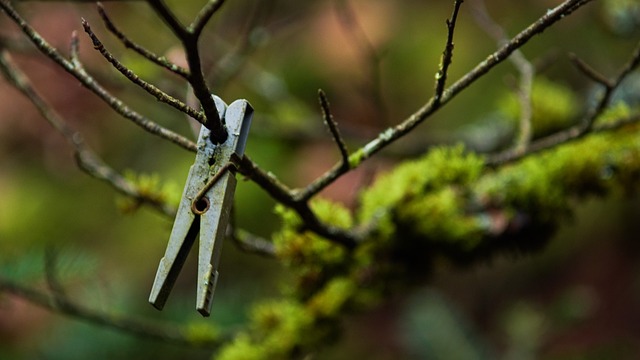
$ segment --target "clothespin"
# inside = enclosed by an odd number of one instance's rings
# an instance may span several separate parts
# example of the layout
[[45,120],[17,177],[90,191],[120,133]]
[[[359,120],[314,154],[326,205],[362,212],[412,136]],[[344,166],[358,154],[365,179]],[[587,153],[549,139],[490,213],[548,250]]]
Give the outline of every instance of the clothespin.
[[235,175],[231,170],[234,164],[243,156],[253,112],[251,105],[245,100],[237,100],[228,106],[219,98],[213,95],[220,118],[225,120],[228,136],[224,143],[216,144],[211,141],[209,129],[202,125],[197,145],[198,149],[195,161],[191,167],[189,173],[164,257],[160,261],[149,299],[150,303],[159,310],[163,308],[180,271],[197,236],[199,236],[198,279],[196,309],[204,316],[210,316],[213,295],[218,278],[218,266],[220,254],[228,223],[236,185]]

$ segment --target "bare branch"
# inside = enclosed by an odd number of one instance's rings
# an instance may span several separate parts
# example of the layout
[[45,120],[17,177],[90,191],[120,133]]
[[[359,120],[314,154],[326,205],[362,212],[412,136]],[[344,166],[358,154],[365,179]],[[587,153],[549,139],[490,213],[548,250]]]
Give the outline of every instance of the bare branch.
[[[604,78],[597,82],[606,87],[595,107],[587,113],[581,123],[577,125],[533,142],[529,148],[524,152],[509,150],[489,157],[487,163],[492,166],[495,166],[514,161],[552,147],[581,138],[589,133],[615,130],[626,125],[640,121],[640,114],[636,114],[624,119],[621,119],[613,123],[601,125],[594,128],[594,122],[603,112],[609,104],[611,96],[615,90],[626,77],[635,69],[640,65],[640,42],[636,48],[630,58],[614,78],[610,79]],[[600,74],[593,70],[587,70],[596,74]],[[602,75],[595,75],[599,78]]]
[[217,349],[225,339],[216,338],[193,341],[186,335],[184,331],[173,325],[169,327],[162,326],[144,321],[134,319],[129,316],[118,316],[111,313],[104,313],[84,307],[59,294],[50,295],[45,293],[16,283],[8,279],[0,278],[0,293],[5,292],[25,300],[37,306],[84,322],[140,337],[183,346],[196,347],[211,349]]
[[125,47],[131,49],[148,60],[182,77],[186,79],[189,77],[189,71],[169,61],[165,56],[160,56],[148,50],[131,40],[122,32],[117,28],[106,12],[102,3],[97,3],[98,11],[107,29],[117,38],[123,43]]
[[80,169],[95,178],[104,181],[117,191],[142,203],[148,204],[163,213],[170,216],[175,213],[175,208],[157,199],[145,196],[138,191],[137,187],[111,168],[104,164],[85,144],[82,135],[70,127],[62,118],[35,90],[28,79],[13,63],[5,51],[0,51],[0,70],[13,86],[29,99],[43,117],[56,131],[60,133],[73,148],[76,161]]
[[96,50],[123,75],[132,82],[140,87],[156,98],[159,101],[165,103],[186,114],[196,120],[204,124],[206,119],[205,120],[204,114],[188,106],[184,103],[164,92],[155,86],[139,78],[136,74],[121,63],[105,48],[103,44],[95,34],[86,20],[82,19],[82,24],[85,31],[91,39]]
[[156,12],[178,39],[182,39],[188,36],[188,32],[184,25],[180,21],[170,9],[166,5],[163,0],[147,0],[152,9]]
[[436,76],[435,93],[433,99],[435,105],[439,104],[445,87],[448,73],[448,69],[452,62],[454,46],[453,40],[456,23],[460,7],[464,0],[455,0],[453,11],[451,18],[446,20],[447,30],[447,39],[443,53],[439,70],[437,71]]
[[249,178],[271,195],[275,200],[283,203],[284,204],[290,204],[296,201],[294,199],[295,197],[294,192],[279,180],[277,178],[273,173],[264,171],[254,162],[250,158],[246,153],[241,160],[238,168],[238,172]]
[[[520,151],[524,152],[529,145],[533,137],[532,118],[532,103],[531,96],[533,85],[533,80],[535,73],[535,67],[526,58],[520,50],[516,50],[509,58],[521,75],[517,93],[520,104],[520,129],[518,138],[515,143],[516,151]],[[508,43],[508,37],[504,29],[491,18],[486,8],[484,0],[477,0],[472,2],[472,12],[478,24],[491,36],[495,39],[499,46],[503,46]]]
[[[492,155],[487,157],[486,162],[487,166],[495,167],[520,160],[521,159],[548,149],[580,139],[586,134],[580,127],[572,127],[553,134],[535,141],[530,145],[526,152],[514,151],[514,149]],[[629,125],[640,123],[640,112],[610,123],[594,126],[588,133],[599,133],[617,130]]]
[[238,172],[249,178],[270,194],[275,200],[288,207],[296,211],[301,218],[304,224],[303,230],[309,230],[328,239],[344,246],[349,249],[353,249],[361,239],[360,234],[335,227],[321,222],[309,207],[306,199],[303,198],[301,193],[292,191],[283,184],[271,173],[266,173],[246,155],[240,161]]
[[331,133],[333,137],[335,142],[339,149],[341,157],[341,163],[342,167],[349,167],[349,157],[348,150],[344,141],[339,131],[337,124],[332,115],[330,110],[330,106],[326,97],[326,94],[320,88],[318,91],[319,100],[323,115],[323,118]]
[[580,126],[582,133],[588,133],[591,129],[596,119],[606,108],[609,104],[609,102],[614,91],[627,76],[640,65],[640,41],[636,46],[636,47],[630,58],[623,66],[616,77],[606,83],[604,91],[602,94],[598,103],[588,115]]
[[[374,139],[367,144],[350,155],[350,170],[355,168],[365,160],[407,134],[469,86],[507,58],[515,51],[523,46],[531,39],[581,7],[594,0],[567,0],[555,8],[549,10],[537,20],[496,51],[490,55],[448,88],[443,91],[441,98],[437,102],[434,96],[423,106],[397,126],[389,128],[382,132]],[[338,163],[302,190],[295,191],[309,193],[313,196],[346,172],[339,170],[340,164]]]
[[569,58],[578,69],[586,76],[593,81],[602,85],[605,87],[610,87],[614,86],[604,75],[598,72],[589,65],[584,61],[578,57],[575,53],[569,53]]
[[[131,109],[120,100],[111,94],[93,79],[79,64],[79,60],[71,61],[64,58],[60,53],[35,31],[15,10],[7,0],[0,0],[0,7],[22,31],[39,50],[73,76],[84,86],[95,94],[115,111],[122,116],[132,121],[146,131],[170,141],[190,151],[196,152],[196,144],[182,136],[163,127]],[[72,43],[77,40],[72,39]]]
[[205,6],[200,10],[195,19],[188,28],[188,31],[196,37],[200,36],[202,31],[211,18],[223,4],[225,0],[209,0]]
[[230,225],[228,228],[227,236],[237,245],[239,249],[248,253],[259,255],[266,257],[272,258],[276,256],[276,251],[275,246],[272,242],[241,229],[237,229]]
[[149,4],[170,28],[182,43],[185,51],[190,74],[188,80],[193,90],[194,94],[202,106],[206,119],[203,124],[212,131],[213,140],[218,143],[224,142],[227,137],[227,132],[223,119],[220,119],[215,103],[211,95],[211,91],[206,83],[202,69],[201,60],[198,44],[201,28],[209,19],[213,14],[217,8],[209,3],[205,7],[199,17],[202,25],[196,22],[196,27],[197,33],[184,27],[173,13],[166,5],[163,0],[148,0]]

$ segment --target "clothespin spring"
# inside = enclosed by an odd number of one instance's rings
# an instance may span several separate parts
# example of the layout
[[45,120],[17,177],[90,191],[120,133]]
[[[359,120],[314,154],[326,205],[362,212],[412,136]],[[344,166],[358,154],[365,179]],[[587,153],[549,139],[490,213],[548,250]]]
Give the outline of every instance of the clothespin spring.
[[205,195],[222,177],[227,171],[236,171],[239,165],[240,159],[236,154],[232,154],[228,162],[222,167],[219,170],[215,175],[210,178],[201,190],[197,193],[192,202],[191,207],[192,212],[197,215],[202,215],[209,209],[210,203],[209,199]]

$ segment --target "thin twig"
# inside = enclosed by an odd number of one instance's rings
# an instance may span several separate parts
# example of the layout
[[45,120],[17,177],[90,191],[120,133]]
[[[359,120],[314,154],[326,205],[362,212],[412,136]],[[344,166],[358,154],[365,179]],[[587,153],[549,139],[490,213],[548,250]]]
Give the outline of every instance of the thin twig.
[[180,21],[174,14],[166,5],[163,0],[148,0],[148,2],[151,7],[167,25],[177,38],[181,39],[188,36],[188,32],[184,25]]
[[[465,89],[506,59],[515,51],[523,46],[532,38],[566,17],[574,11],[594,0],[567,0],[553,9],[549,10],[537,20],[522,31],[502,47],[490,55],[448,88],[444,90],[438,103],[433,97],[423,106],[397,126],[389,128],[382,132],[374,139],[350,155],[350,171],[378,152],[407,134]],[[340,164],[338,163],[306,187],[295,191],[303,198],[310,198],[348,171],[341,169]]]
[[322,111],[323,117],[325,123],[329,129],[338,148],[340,152],[341,158],[341,166],[349,168],[349,155],[348,150],[338,128],[337,122],[336,122],[331,113],[330,106],[325,94],[323,90],[319,89],[318,92],[319,100]]
[[609,104],[611,96],[623,80],[634,70],[640,65],[640,43],[639,43],[629,59],[614,78],[597,82],[603,85],[605,89],[595,107],[590,110],[579,124],[569,128],[533,142],[525,152],[520,152],[512,150],[508,150],[488,157],[487,164],[491,166],[496,166],[515,161],[543,150],[548,149],[567,142],[578,139],[592,132],[609,131],[614,130],[626,125],[640,120],[640,114],[633,115],[628,118],[620,120],[614,123],[594,127],[595,120],[602,114]]
[[231,239],[236,244],[238,248],[245,252],[271,258],[276,257],[276,250],[275,246],[272,242],[241,229],[237,229],[232,226],[228,226],[227,237]]
[[317,234],[344,246],[349,249],[353,249],[362,238],[360,234],[350,231],[338,228],[320,221],[310,208],[306,201],[302,196],[303,194],[290,190],[287,186],[283,184],[271,173],[266,173],[245,154],[239,163],[238,172],[249,178],[270,194],[275,200],[297,212],[303,222],[303,230],[309,230]]
[[199,52],[198,42],[202,28],[211,17],[217,8],[209,3],[204,7],[199,17],[199,21],[194,23],[194,28],[185,28],[175,15],[166,5],[163,0],[148,0],[149,4],[152,8],[170,28],[182,43],[185,52],[190,74],[188,80],[193,90],[194,94],[202,106],[206,119],[204,125],[212,131],[212,140],[217,143],[221,143],[225,141],[227,137],[227,133],[225,125],[223,121],[219,116],[215,103],[211,95],[211,91],[206,83],[202,69],[200,53]]
[[262,188],[276,200],[285,204],[291,204],[295,202],[295,198],[294,191],[281,182],[272,172],[266,172],[258,166],[255,162],[251,160],[249,156],[246,153],[241,160],[238,168],[238,172],[249,178],[259,186]]
[[[509,58],[520,74],[520,79],[517,93],[520,105],[520,129],[518,138],[515,144],[516,151],[520,151],[524,152],[531,142],[533,135],[533,126],[532,121],[533,113],[531,97],[535,72],[535,67],[526,58],[520,50],[516,50]],[[486,8],[484,0],[472,1],[472,12],[477,22],[488,34],[494,38],[499,46],[504,46],[509,40],[507,35],[503,28],[492,19]]]
[[225,0],[209,0],[203,7],[197,15],[195,19],[189,26],[187,30],[196,37],[200,36],[202,31],[211,18],[223,4]]
[[146,196],[140,193],[135,185],[130,182],[120,174],[105,164],[92,150],[87,147],[81,134],[69,126],[57,112],[45,101],[33,87],[26,75],[19,70],[5,51],[0,51],[0,70],[13,86],[29,99],[43,117],[57,132],[61,134],[73,149],[76,162],[79,168],[89,175],[106,183],[122,194],[142,203],[150,205],[168,216],[175,214],[175,208],[157,199]]
[[173,325],[169,327],[159,325],[140,320],[133,319],[130,315],[124,316],[119,316],[90,309],[78,304],[63,296],[51,295],[16,283],[8,279],[0,278],[0,293],[8,293],[25,300],[35,305],[53,312],[84,322],[140,337],[183,346],[216,349],[226,340],[224,338],[200,339],[194,341],[181,329]]
[[448,74],[448,69],[452,62],[454,46],[454,42],[453,41],[455,28],[460,7],[464,0],[454,0],[454,6],[451,18],[446,20],[447,32],[447,40],[443,52],[440,66],[436,74],[435,93],[433,99],[435,105],[437,106],[440,102],[445,87]]
[[575,53],[568,53],[569,58],[576,67],[578,69],[586,76],[593,81],[602,85],[606,87],[611,87],[613,86],[605,76],[594,69],[584,61],[578,57]]
[[173,107],[179,111],[204,124],[206,121],[204,114],[194,109],[177,99],[169,95],[153,85],[143,80],[132,71],[125,66],[111,54],[97,36],[92,30],[88,22],[84,19],[82,19],[82,23],[84,30],[91,39],[94,47],[111,65],[129,80],[153,96],[159,101]]
[[108,30],[117,38],[122,42],[125,47],[131,49],[148,60],[182,77],[186,79],[189,77],[189,73],[187,69],[185,69],[178,65],[169,61],[166,57],[157,55],[129,39],[123,32],[118,29],[108,15],[103,5],[99,2],[97,5],[99,14]]
[[[515,151],[511,150],[488,156],[485,162],[489,167],[495,167],[514,162],[548,149],[577,140],[583,137],[586,133],[582,131],[580,127],[576,126],[555,133],[535,141],[529,146],[526,152]],[[617,120],[618,121],[595,126],[588,133],[600,133],[618,130],[628,125],[640,123],[640,112]]]
[[581,132],[586,133],[590,131],[596,119],[607,107],[615,89],[617,88],[626,77],[640,65],[640,43],[639,41],[630,58],[622,67],[617,76],[605,84],[603,84],[605,88],[596,107],[593,108],[581,125]]
[[[111,94],[88,74],[80,64],[79,60],[67,60],[21,17],[8,0],[0,0],[0,9],[4,11],[15,24],[19,26],[22,31],[33,44],[45,55],[60,66],[67,72],[73,76],[84,86],[95,94],[115,111],[122,116],[130,120],[148,132],[170,141],[194,153],[197,149],[196,144],[188,139],[172,131],[165,128],[136,112],[130,108],[119,99]],[[72,42],[77,49],[77,36],[74,31]]]

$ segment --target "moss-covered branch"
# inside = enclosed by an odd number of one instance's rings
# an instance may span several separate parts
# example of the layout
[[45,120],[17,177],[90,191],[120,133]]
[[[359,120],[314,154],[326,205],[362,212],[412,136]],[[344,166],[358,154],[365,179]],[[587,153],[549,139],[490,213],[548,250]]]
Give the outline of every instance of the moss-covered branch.
[[313,207],[323,221],[342,228],[365,227],[371,223],[369,236],[351,252],[313,233],[298,231],[301,220],[293,211],[278,207],[284,226],[274,237],[277,255],[295,276],[295,281],[283,298],[257,304],[251,312],[251,324],[220,352],[218,359],[258,359],[289,358],[313,352],[315,348],[335,337],[344,315],[377,305],[391,292],[400,291],[429,276],[435,265],[444,262],[463,265],[486,260],[500,253],[519,253],[538,249],[545,244],[581,200],[634,189],[640,177],[640,129],[633,123],[613,132],[595,133],[576,141],[496,169],[487,166],[482,156],[468,152],[461,146],[436,148],[420,159],[404,163],[380,178],[362,194],[361,206],[353,214],[341,205],[317,200]]

